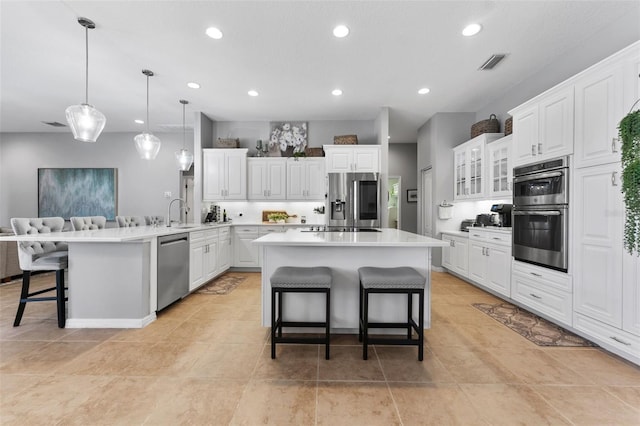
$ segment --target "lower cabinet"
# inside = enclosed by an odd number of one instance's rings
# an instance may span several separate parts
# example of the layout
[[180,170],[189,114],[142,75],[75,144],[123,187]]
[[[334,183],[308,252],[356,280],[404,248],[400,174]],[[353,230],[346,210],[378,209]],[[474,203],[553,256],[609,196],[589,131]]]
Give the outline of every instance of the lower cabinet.
[[442,266],[454,272],[463,277],[468,277],[468,245],[469,241],[467,236],[461,237],[449,234],[443,233],[442,240],[448,242],[449,246],[443,248],[442,257]]
[[219,228],[218,255],[218,273],[222,273],[230,268],[231,265],[232,251],[231,228],[229,227]]
[[470,230],[469,241],[469,278],[477,283],[486,287],[502,295],[509,297],[511,296],[511,233],[498,233],[494,231],[476,230]]
[[192,291],[230,268],[230,227],[223,227],[221,228],[211,229],[191,232],[190,238],[189,283],[189,291]]
[[236,267],[259,267],[259,252],[258,247],[252,244],[252,241],[259,237],[259,226],[235,226],[233,230],[234,238],[233,251],[234,249],[233,266]]

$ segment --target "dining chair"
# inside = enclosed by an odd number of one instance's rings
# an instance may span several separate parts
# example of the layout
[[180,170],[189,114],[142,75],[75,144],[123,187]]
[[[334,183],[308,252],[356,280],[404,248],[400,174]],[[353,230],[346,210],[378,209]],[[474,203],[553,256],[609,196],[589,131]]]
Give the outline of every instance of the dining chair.
[[164,217],[162,216],[145,216],[145,221],[146,225],[154,225],[158,226],[164,224]]
[[71,217],[70,220],[73,231],[90,230],[103,229],[106,227],[106,217],[102,216],[87,216],[85,217]]
[[129,227],[146,226],[146,222],[144,216],[116,216],[116,222],[119,227]]
[[[19,326],[27,303],[31,302],[50,301],[56,300],[57,305],[58,328],[64,328],[66,320],[65,305],[66,299],[64,281],[64,271],[68,265],[68,251],[67,244],[62,242],[42,241],[18,241],[18,260],[23,273],[22,286],[19,305],[14,322],[14,327]],[[15,235],[24,235],[43,234],[62,231],[65,223],[64,219],[60,217],[47,217],[43,218],[12,218],[10,222]],[[31,271],[56,271],[56,286],[31,292],[29,291]],[[38,295],[56,290],[56,296],[37,297]]]

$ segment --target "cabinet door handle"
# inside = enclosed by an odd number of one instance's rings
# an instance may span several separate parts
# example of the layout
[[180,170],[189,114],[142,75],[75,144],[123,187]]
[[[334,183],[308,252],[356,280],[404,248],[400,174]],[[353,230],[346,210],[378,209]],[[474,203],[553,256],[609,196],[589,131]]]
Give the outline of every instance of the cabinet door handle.
[[455,242],[454,240],[450,240],[450,245],[451,247],[455,247]]
[[498,237],[491,237],[495,240],[502,240]]
[[538,143],[538,153],[539,155],[542,154],[542,143]]
[[613,171],[611,175],[611,185],[614,186],[618,186],[616,182],[616,176],[617,172]]
[[610,338],[615,341],[619,343],[623,344],[627,346],[631,346],[631,343],[625,341],[615,336],[611,336]]
[[537,299],[541,299],[541,297],[533,293],[530,293],[530,297],[531,296]]
[[482,247],[482,254],[484,257],[485,253],[485,247]]
[[616,143],[618,139],[616,138],[612,138],[611,147],[612,153],[617,153],[618,151],[616,147]]
[[531,155],[534,156],[536,155],[536,148],[535,144],[532,144],[531,147]]
[[488,247],[484,250],[486,251],[486,256],[490,256],[490,251]]
[[530,272],[531,275],[538,277],[542,277],[542,275],[534,272]]

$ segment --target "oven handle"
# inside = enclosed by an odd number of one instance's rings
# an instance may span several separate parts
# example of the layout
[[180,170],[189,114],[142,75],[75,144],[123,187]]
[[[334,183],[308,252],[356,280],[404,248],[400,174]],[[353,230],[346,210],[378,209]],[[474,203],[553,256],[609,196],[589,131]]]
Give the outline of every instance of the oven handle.
[[562,215],[562,211],[528,211],[516,210],[518,211],[513,211],[513,215],[516,216],[532,215],[541,216],[558,216]]
[[540,173],[524,176],[515,177],[513,180],[514,183],[529,181],[548,178],[558,177],[562,177],[565,173],[557,170],[556,172],[552,172]]

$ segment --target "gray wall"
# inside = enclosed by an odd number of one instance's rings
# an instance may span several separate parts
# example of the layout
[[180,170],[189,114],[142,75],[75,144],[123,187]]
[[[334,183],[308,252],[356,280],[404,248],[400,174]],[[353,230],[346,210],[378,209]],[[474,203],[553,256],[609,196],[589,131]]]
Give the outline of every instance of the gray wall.
[[[175,164],[174,152],[182,148],[182,134],[155,134],[162,140],[162,146],[157,158],[151,161],[140,159],[135,149],[133,140],[135,133],[103,133],[96,143],[76,142],[69,133],[1,133],[0,138],[0,225],[7,226],[11,217],[37,217],[37,169],[45,167],[60,168],[106,167],[117,168],[118,188],[118,214],[127,215],[166,215],[168,200],[164,198],[164,191],[172,191],[172,197],[179,196],[180,173]],[[192,136],[188,135],[186,140],[191,141]],[[193,149],[187,141],[187,149]]]
[[407,203],[406,191],[409,189],[417,189],[417,143],[393,143],[389,145],[389,176],[400,176],[402,184],[401,205],[401,214],[400,221],[402,230],[415,233],[417,232],[417,219],[418,203]]
[[[476,112],[476,121],[488,118],[490,114],[495,113],[501,121],[501,131],[505,119],[510,115],[506,112],[556,85],[640,39],[640,16],[636,14],[627,14],[598,32],[571,51],[565,53],[559,57],[551,64],[535,70],[531,76],[525,77],[523,81],[499,94],[497,98]],[[533,68],[537,64],[532,64]]]

